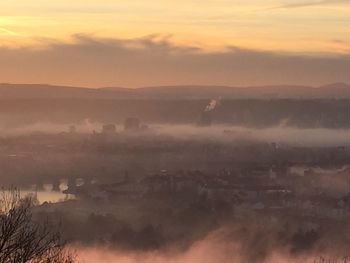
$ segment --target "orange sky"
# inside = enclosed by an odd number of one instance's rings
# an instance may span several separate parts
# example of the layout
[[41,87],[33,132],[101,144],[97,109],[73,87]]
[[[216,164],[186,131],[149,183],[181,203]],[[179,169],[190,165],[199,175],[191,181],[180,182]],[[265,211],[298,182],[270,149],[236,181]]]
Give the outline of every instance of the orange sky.
[[[209,0],[106,0],[102,1],[92,0],[0,0],[0,60],[10,59],[12,68],[0,74],[0,81],[21,82],[39,82],[46,81],[60,84],[85,85],[120,85],[133,86],[153,84],[144,75],[139,81],[129,80],[124,76],[122,80],[114,79],[108,74],[108,81],[104,81],[105,74],[97,73],[95,77],[84,81],[66,80],[59,74],[54,73],[58,66],[53,62],[52,70],[40,78],[38,71],[20,73],[21,65],[20,58],[14,58],[13,50],[28,51],[25,55],[36,64],[42,54],[37,53],[61,45],[79,45],[76,35],[104,41],[113,39],[127,43],[129,39],[134,50],[135,44],[142,48],[144,43],[136,43],[135,39],[152,39],[160,49],[159,41],[174,46],[189,46],[198,48],[205,52],[226,52],[230,45],[245,50],[289,54],[297,54],[327,57],[332,56],[350,56],[350,0],[344,0]],[[255,81],[243,80],[234,81],[227,77],[227,84],[255,84]],[[171,84],[184,82],[159,78],[160,84]],[[97,66],[111,72],[111,68],[101,62]],[[189,82],[194,82],[198,80],[187,75]],[[132,68],[122,74],[133,75]],[[213,78],[213,83],[218,83],[218,76]],[[84,75],[82,69],[79,74],[79,79]],[[14,63],[14,59],[18,59],[18,64]],[[44,65],[50,67],[50,62]],[[273,82],[268,78],[267,83]]]
[[349,47],[335,43],[334,40],[350,41],[350,1],[323,0],[305,1],[292,0],[288,1],[274,0],[175,0],[106,0],[102,1],[94,0],[30,0],[1,0],[0,5],[0,37],[3,43],[11,46],[16,45],[39,44],[39,39],[48,38],[67,40],[72,34],[82,33],[114,38],[133,38],[152,34],[171,35],[173,40],[178,43],[200,45],[204,47],[219,47],[231,45],[262,49],[272,49],[294,51],[330,51],[343,52]]

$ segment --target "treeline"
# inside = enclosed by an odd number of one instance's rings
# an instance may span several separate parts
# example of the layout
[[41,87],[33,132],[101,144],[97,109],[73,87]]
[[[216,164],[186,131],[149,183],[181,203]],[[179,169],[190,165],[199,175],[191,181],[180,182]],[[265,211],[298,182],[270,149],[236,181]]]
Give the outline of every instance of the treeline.
[[[37,122],[56,122],[65,123],[80,122],[88,117],[91,121],[107,123],[122,123],[127,117],[139,117],[143,122],[151,123],[190,124],[196,123],[209,100],[152,100],[78,99],[35,99],[33,100],[0,100],[0,117],[3,124],[10,125],[27,124]],[[283,125],[303,127],[350,128],[350,100],[346,99],[342,100],[305,100],[277,99],[275,100],[222,100],[221,105],[212,113],[213,123],[262,127],[267,126]]]

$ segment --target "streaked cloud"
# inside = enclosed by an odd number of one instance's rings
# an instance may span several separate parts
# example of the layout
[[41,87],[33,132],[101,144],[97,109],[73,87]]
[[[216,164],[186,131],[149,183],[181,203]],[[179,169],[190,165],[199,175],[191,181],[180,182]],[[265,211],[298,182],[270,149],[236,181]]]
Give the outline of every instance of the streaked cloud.
[[350,4],[350,1],[348,0],[317,0],[315,1],[296,1],[290,2],[273,7],[268,8],[265,10],[281,9],[300,8],[307,7],[320,6],[324,5],[341,4]]
[[160,36],[153,36],[134,39],[107,39],[95,38],[84,35],[77,35],[74,42],[51,41],[46,48],[39,49],[23,48],[0,48],[0,60],[4,63],[0,63],[0,82],[13,82],[36,83],[40,82],[71,85],[100,87],[101,86],[121,86],[134,87],[154,85],[172,85],[191,84],[236,85],[240,86],[251,85],[269,85],[285,83],[292,84],[304,84],[319,85],[337,81],[350,82],[350,54],[323,54],[283,53],[251,50],[238,47],[227,47],[225,51],[217,52],[205,52],[200,49],[189,46],[182,46],[171,44],[167,39]]
[[[1,34],[0,41],[19,45],[32,44],[32,38],[58,38],[62,40],[68,39],[70,35],[81,32],[92,33],[100,37],[121,38],[133,38],[151,34],[172,34],[179,44],[197,44],[203,47],[224,47],[228,45],[236,45],[251,49],[265,49],[291,51],[306,51],[325,52],[329,47],[319,43],[326,42],[330,39],[340,38],[350,34],[350,9],[349,0],[266,0],[262,1],[254,0],[176,0],[130,0],[126,1],[118,0],[77,0],[73,1],[63,0],[1,0],[0,6],[0,27],[23,33],[22,38],[10,39],[10,34]],[[326,6],[331,8],[313,8],[311,12],[306,6]],[[270,9],[274,9],[274,12],[261,12]],[[312,40],[305,41],[306,37]]]
[[12,36],[17,35],[19,35],[17,33],[8,29],[1,27],[0,28],[0,34],[3,33],[10,35],[14,35]]
[[[5,62],[0,64],[0,81],[17,82],[44,82],[93,86],[110,85],[140,86],[154,84],[206,83],[221,84],[295,83],[322,83],[348,80],[348,43],[350,39],[350,0],[177,0],[106,0],[102,1],[94,0],[0,0],[0,61]],[[329,41],[338,39],[344,42]],[[80,32],[86,35],[75,35]],[[231,46],[240,48],[227,48]]]

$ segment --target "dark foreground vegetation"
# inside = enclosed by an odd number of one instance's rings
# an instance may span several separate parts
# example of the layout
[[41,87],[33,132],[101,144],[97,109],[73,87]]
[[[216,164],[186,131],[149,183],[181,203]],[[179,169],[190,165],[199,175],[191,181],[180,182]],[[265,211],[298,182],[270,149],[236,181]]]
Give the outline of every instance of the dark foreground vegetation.
[[50,222],[40,223],[34,220],[32,214],[32,210],[34,206],[32,198],[21,198],[19,190],[13,189],[1,191],[0,198],[0,263],[70,263],[74,262],[74,257],[69,251],[65,250],[64,245],[62,241],[61,234]]

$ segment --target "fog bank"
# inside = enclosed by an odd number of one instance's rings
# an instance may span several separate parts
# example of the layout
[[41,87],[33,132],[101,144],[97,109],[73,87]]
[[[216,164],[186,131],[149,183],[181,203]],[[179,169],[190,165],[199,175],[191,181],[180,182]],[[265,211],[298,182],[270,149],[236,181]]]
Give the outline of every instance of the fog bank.
[[[290,127],[281,125],[267,128],[260,128],[225,125],[217,125],[209,127],[197,127],[193,125],[177,125],[156,124],[150,125],[150,129],[145,133],[137,133],[129,134],[123,133],[123,125],[116,125],[117,132],[126,135],[134,137],[145,136],[160,136],[158,135],[170,136],[176,139],[207,140],[223,142],[236,141],[257,141],[269,143],[286,144],[296,146],[345,146],[350,145],[350,129],[307,128]],[[50,134],[58,134],[64,132],[68,132],[69,128],[69,124],[45,123],[40,122],[30,125],[26,125],[14,127],[0,126],[0,136],[18,136],[29,135],[37,133]],[[103,124],[98,122],[91,122],[88,118],[76,124],[71,124],[75,126],[77,132],[84,134],[92,134],[93,131],[100,132]]]
[[[215,262],[224,263],[246,263],[250,262],[271,263],[306,263],[329,262],[327,261],[321,261],[321,257],[327,260],[340,260],[345,257],[331,255],[327,255],[309,251],[299,255],[291,255],[286,251],[277,247],[271,247],[271,249],[267,254],[263,253],[259,257],[259,247],[254,248],[254,244],[248,248],[241,244],[238,238],[227,237],[224,229],[209,234],[205,239],[195,242],[188,250],[184,251],[174,248],[162,251],[153,251],[149,252],[141,251],[122,251],[115,249],[109,249],[105,247],[86,248],[80,247],[76,249],[79,261],[86,263],[108,263],[112,262],[125,263],[137,263],[141,262],[146,263],[211,263]],[[328,261],[331,262],[338,262],[336,261]],[[251,249],[256,251],[249,251]],[[244,239],[246,237],[240,237]]]

